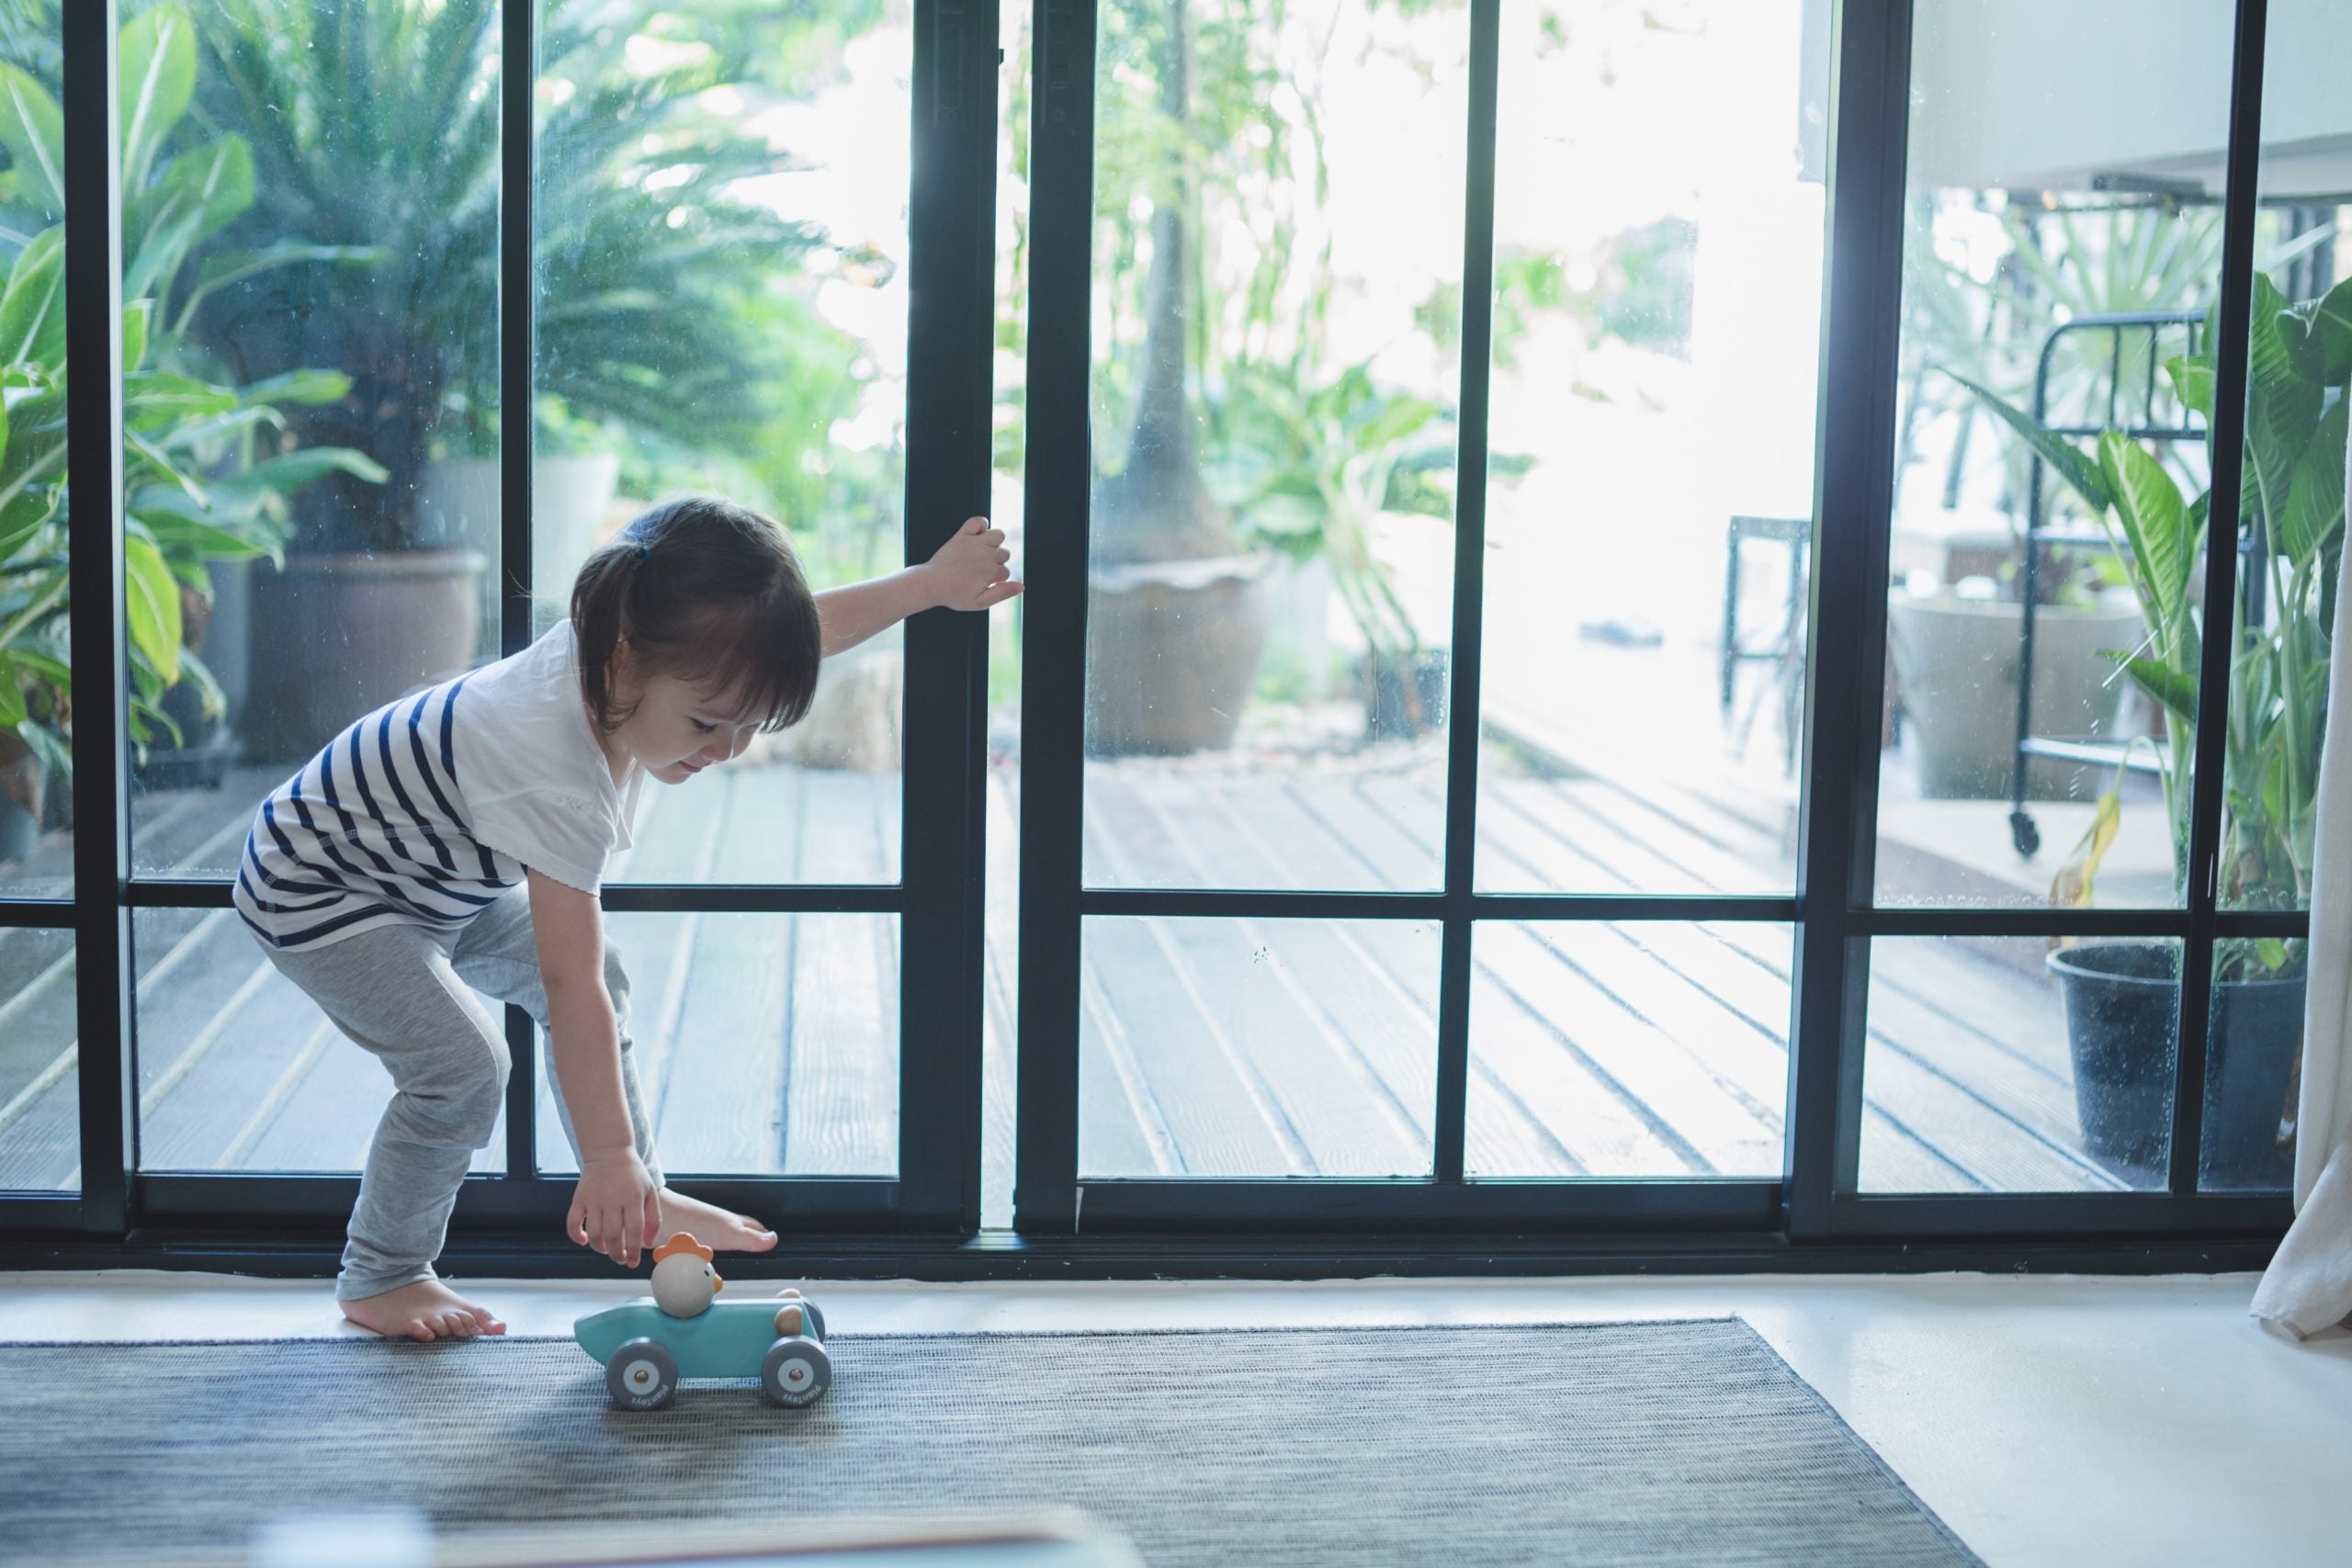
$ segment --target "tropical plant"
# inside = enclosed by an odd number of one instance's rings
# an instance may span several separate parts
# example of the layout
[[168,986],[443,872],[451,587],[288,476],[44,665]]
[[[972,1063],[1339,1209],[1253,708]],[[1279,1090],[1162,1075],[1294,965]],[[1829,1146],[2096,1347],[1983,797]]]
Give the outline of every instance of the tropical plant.
[[[342,375],[303,367],[249,386],[220,385],[188,373],[184,342],[160,309],[198,244],[233,220],[251,197],[251,158],[234,138],[214,139],[165,157],[187,104],[196,65],[191,28],[185,9],[174,3],[149,10],[124,28],[118,44],[119,91],[125,108],[121,155],[125,265],[122,341],[126,512],[125,588],[131,740],[141,747],[181,731],[162,705],[165,692],[186,681],[198,692],[198,712],[220,716],[220,688],[185,639],[186,623],[209,608],[209,561],[278,557],[286,542],[287,496],[330,471],[380,481],[382,469],[349,449],[291,446],[281,406],[334,400],[348,388]],[[67,464],[62,127],[55,98],[33,70],[0,60],[0,141],[10,160],[0,178],[0,243],[16,248],[0,309],[0,765],[34,758],[61,780],[71,776],[70,489]],[[29,809],[39,802],[22,786],[12,792]]]
[[[302,497],[298,543],[311,549],[401,549],[455,542],[424,536],[409,501],[428,458],[492,450],[498,436],[499,158],[498,0],[214,0],[197,40],[208,64],[190,111],[208,130],[251,144],[254,201],[206,253],[204,276],[173,314],[240,381],[323,361],[349,371],[346,395],[295,412],[292,428],[307,443],[368,450],[390,474],[389,485],[361,489],[338,477]],[[782,165],[765,137],[742,129],[778,91],[759,80],[752,53],[790,34],[761,68],[808,73],[811,44],[830,28],[742,4],[720,4],[710,21],[720,44],[659,35],[706,18],[674,18],[615,0],[551,0],[543,17],[537,131],[538,389],[571,420],[609,421],[691,450],[822,445],[825,424],[785,426],[774,413],[776,352],[745,322],[822,338],[831,332],[800,301],[746,318],[752,257],[768,270],[819,245],[820,236],[738,193],[740,183]],[[288,256],[287,235],[312,235],[333,249]],[[236,256],[285,262],[266,271],[248,271]]]
[[[2242,613],[2233,617],[2224,779],[2225,813],[2219,899],[2227,908],[2293,908],[2309,898],[2317,783],[2346,497],[2347,383],[2352,381],[2352,283],[2340,284],[2321,299],[2290,304],[2267,274],[2255,275],[2241,510],[2262,541],[2268,614],[2256,625]],[[2165,712],[2167,763],[2162,772],[2177,878],[2186,879],[2189,821],[2188,763],[2195,749],[2204,607],[2191,592],[2195,565],[2205,547],[2211,490],[2186,500],[2174,476],[2142,446],[2115,429],[2101,434],[2092,457],[1981,385],[1964,383],[2028,443],[2105,525],[2129,570],[2148,634],[2142,647],[2109,654]],[[2208,468],[2217,364],[2212,353],[2171,357],[2164,367],[2183,404],[2206,419]],[[2090,874],[2113,835],[2120,792],[2110,789],[2079,853],[2085,874],[2072,896],[2087,902]],[[2224,944],[2222,978],[2274,971],[2289,957],[2280,942]],[[2204,343],[2217,343],[2218,310],[2209,313]]]
[[1376,385],[1367,360],[1320,384],[1303,355],[1285,366],[1238,365],[1211,406],[1210,491],[1236,512],[1245,543],[1279,550],[1301,562],[1321,555],[1331,571],[1334,586],[1376,663],[1403,670],[1423,649],[1420,637],[1374,549],[1373,521],[1383,511],[1419,512],[1450,520],[1454,446],[1449,414],[1425,400]]

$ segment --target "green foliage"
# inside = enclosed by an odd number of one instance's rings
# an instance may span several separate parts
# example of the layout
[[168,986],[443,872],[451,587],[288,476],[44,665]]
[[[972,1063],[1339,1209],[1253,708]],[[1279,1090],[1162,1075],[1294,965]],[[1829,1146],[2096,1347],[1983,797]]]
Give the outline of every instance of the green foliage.
[[[2221,902],[2227,908],[2293,908],[2309,898],[2319,763],[2326,703],[2335,588],[2344,541],[2347,382],[2352,382],[2352,283],[2340,284],[2323,299],[2290,306],[2267,276],[2256,276],[2241,512],[2267,534],[2268,624],[2232,624]],[[2191,600],[2191,574],[2206,546],[2211,491],[2186,499],[2173,475],[2138,444],[2114,429],[2100,435],[2095,460],[1985,388],[1955,377],[2009,423],[2109,527],[2131,576],[2149,634],[2144,648],[2109,655],[2166,712],[2170,765],[2164,777],[2177,874],[2185,874],[2188,830],[2188,766],[2197,730],[2202,609]],[[2216,365],[2212,354],[2174,357],[2164,367],[2184,404],[2208,417],[2209,441]],[[2234,976],[2266,962],[2255,947],[2240,943],[2228,953]],[[2218,342],[2217,310],[2204,341]]]
[[1372,523],[1379,511],[1409,508],[1449,519],[1454,441],[1450,414],[1423,400],[1376,387],[1367,362],[1316,385],[1313,366],[1297,360],[1284,367],[1238,367],[1212,408],[1211,457],[1205,477],[1213,496],[1237,511],[1245,541],[1304,560],[1321,554],[1329,563],[1335,587],[1375,656],[1385,661],[1419,652],[1421,642],[1373,549]]
[[[176,327],[223,378],[267,378],[318,362],[343,366],[352,378],[345,394],[292,412],[294,432],[306,442],[368,451],[392,476],[381,488],[331,481],[301,498],[300,543],[312,549],[397,549],[448,543],[420,533],[410,498],[430,457],[491,451],[498,439],[500,110],[497,0],[214,0],[202,10],[189,114],[231,152],[224,186],[253,197],[232,225],[200,234],[199,273],[165,301]],[[839,70],[840,42],[879,17],[880,0],[808,11],[745,0],[714,0],[675,12],[630,0],[548,0],[543,10],[535,193],[540,352],[534,372],[552,450],[597,445],[597,425],[640,473],[685,453],[762,452],[783,442],[787,465],[816,446],[777,365],[853,357],[849,341],[807,316],[786,322],[756,299],[767,278],[820,248],[822,237],[738,193],[741,182],[789,164],[746,124],[780,97],[806,95]],[[172,7],[142,8],[133,28]]]
[[[121,341],[126,526],[124,581],[133,741],[142,746],[178,728],[158,705],[168,687],[193,681],[207,716],[220,716],[220,693],[198,658],[183,645],[184,601],[209,596],[207,561],[279,557],[287,536],[286,497],[331,472],[379,482],[384,472],[354,450],[290,446],[283,410],[344,397],[349,381],[339,373],[304,368],[241,387],[190,375],[184,340],[161,320],[160,304],[187,269],[193,246],[232,223],[252,197],[251,158],[239,140],[216,137],[166,156],[193,94],[196,57],[187,11],[175,0],[135,17],[119,39],[125,248]],[[56,171],[62,168],[62,123],[51,85],[36,73],[50,58],[0,62],[0,93],[10,111],[0,139],[10,158],[0,226],[17,239],[0,303],[0,739],[40,756],[59,776],[69,775],[72,686],[69,641],[71,490],[67,479],[64,240]]]

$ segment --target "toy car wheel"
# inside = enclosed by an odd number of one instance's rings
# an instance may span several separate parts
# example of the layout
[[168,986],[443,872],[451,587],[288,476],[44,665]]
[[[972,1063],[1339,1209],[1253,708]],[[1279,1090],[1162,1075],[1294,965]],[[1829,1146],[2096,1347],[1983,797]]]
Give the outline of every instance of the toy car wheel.
[[809,1337],[779,1338],[768,1349],[762,1361],[762,1382],[768,1399],[778,1405],[795,1407],[809,1405],[823,1394],[830,1383],[830,1359],[822,1346]]
[[821,1342],[825,1337],[825,1323],[822,1312],[814,1303],[804,1299],[801,1303],[805,1313],[808,1325],[804,1332],[810,1337]]
[[606,1385],[613,1404],[629,1410],[653,1410],[667,1404],[676,1390],[678,1376],[675,1358],[666,1346],[650,1337],[637,1337],[625,1342],[616,1348],[606,1365]]

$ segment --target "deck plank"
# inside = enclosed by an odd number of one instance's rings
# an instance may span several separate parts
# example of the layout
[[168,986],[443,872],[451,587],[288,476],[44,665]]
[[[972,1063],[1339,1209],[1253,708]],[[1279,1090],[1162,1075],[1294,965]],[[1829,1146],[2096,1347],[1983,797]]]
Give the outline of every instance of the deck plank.
[[[667,1175],[718,1173],[781,1174],[784,1155],[786,1058],[797,930],[791,918],[757,915],[705,916],[679,1028],[670,1051],[660,1099],[650,1111]],[[801,771],[786,766],[723,773],[709,782],[728,786],[730,825],[726,853],[729,879],[750,883],[798,881],[804,840]]]
[[[1148,919],[1146,923],[1209,1032],[1184,1041],[1204,1055],[1211,1044],[1231,1059],[1295,1170],[1317,1175],[1372,1176],[1422,1173],[1428,1169],[1428,1148],[1379,1076],[1335,1027],[1330,1014],[1308,993],[1288,958],[1293,946],[1327,949],[1330,932],[1299,929],[1299,923],[1245,919]],[[1189,849],[1201,836],[1117,781],[1097,780],[1090,817],[1102,833],[1103,861],[1127,885],[1190,880],[1204,874],[1204,863]],[[1142,868],[1122,844],[1138,840],[1166,842],[1181,859]],[[1130,1034],[1167,1027],[1164,1017],[1146,1011],[1128,1018]],[[1235,849],[1227,863],[1238,874],[1252,869]],[[1129,976],[1108,976],[1106,987],[1125,986]],[[1141,830],[1148,820],[1158,826],[1157,834]]]
[[[897,919],[888,916],[827,913],[797,915],[786,1054],[784,1168],[793,1175],[889,1176],[898,1174],[899,1131]],[[882,849],[870,775],[837,770],[811,770],[801,774],[802,880],[814,883],[862,883],[882,880]]]

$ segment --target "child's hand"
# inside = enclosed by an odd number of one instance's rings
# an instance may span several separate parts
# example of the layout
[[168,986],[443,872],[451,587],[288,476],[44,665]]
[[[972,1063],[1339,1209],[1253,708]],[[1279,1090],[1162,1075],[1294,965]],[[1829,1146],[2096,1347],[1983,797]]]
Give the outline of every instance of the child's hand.
[[990,528],[985,516],[968,518],[956,534],[947,540],[921,570],[928,575],[933,604],[958,610],[981,611],[1022,592],[1024,584],[1009,577],[1010,552],[1003,547],[1004,531]]
[[625,1268],[636,1268],[642,1248],[652,1244],[660,1229],[659,1185],[634,1149],[629,1147],[612,1155],[586,1158],[574,1194],[565,1229],[571,1240],[599,1251]]

